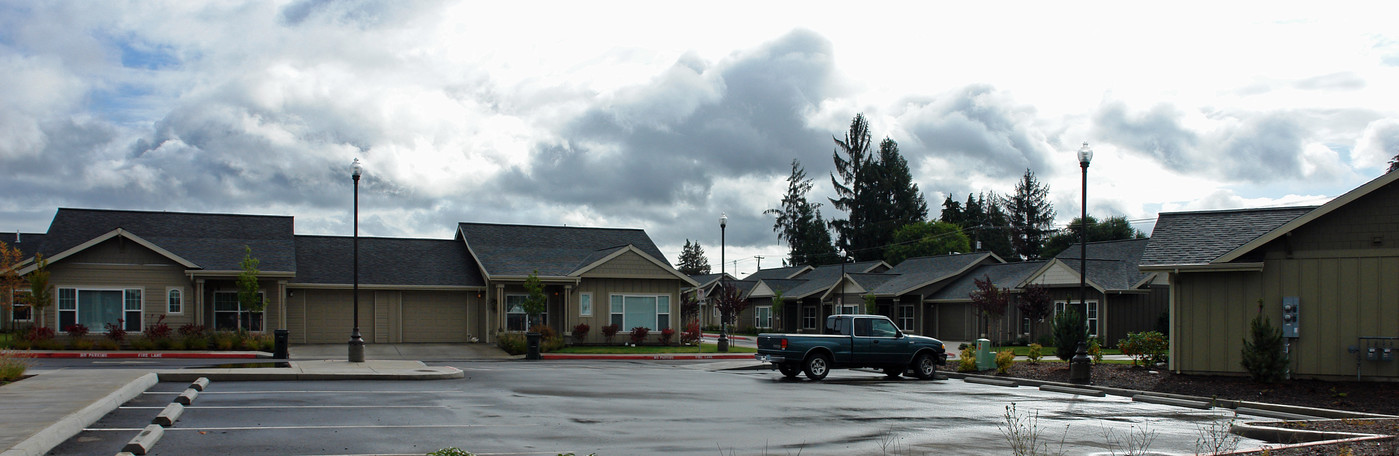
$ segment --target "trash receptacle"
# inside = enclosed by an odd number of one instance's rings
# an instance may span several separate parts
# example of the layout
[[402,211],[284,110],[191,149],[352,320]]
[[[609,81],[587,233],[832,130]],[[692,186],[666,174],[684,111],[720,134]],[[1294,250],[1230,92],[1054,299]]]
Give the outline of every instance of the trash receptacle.
[[282,329],[278,329],[274,331],[274,359],[288,359],[289,355],[288,350],[288,346],[289,334],[288,330]]
[[990,341],[984,338],[976,340],[975,354],[976,362],[976,369],[981,370],[993,369],[996,367],[995,360],[995,355],[992,351]]
[[526,360],[538,360],[542,359],[540,353],[540,344],[541,334],[537,332],[529,332],[526,334],[527,338],[527,351]]

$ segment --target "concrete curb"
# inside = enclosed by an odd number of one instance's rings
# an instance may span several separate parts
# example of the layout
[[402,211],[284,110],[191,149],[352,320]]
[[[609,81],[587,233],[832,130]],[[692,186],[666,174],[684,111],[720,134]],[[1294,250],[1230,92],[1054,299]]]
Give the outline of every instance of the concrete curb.
[[1387,435],[1320,431],[1256,425],[1252,422],[1232,424],[1230,432],[1244,437],[1290,445],[1302,443],[1314,444],[1333,443],[1351,440],[1366,440],[1378,437],[1383,438],[1392,437]]
[[412,372],[357,372],[353,373],[339,372],[305,372],[290,368],[270,368],[242,369],[242,372],[233,372],[200,370],[178,371],[162,371],[156,373],[160,381],[191,382],[203,378],[213,381],[313,381],[336,380],[436,380],[464,378],[464,372],[457,368],[446,366],[437,366],[428,368],[416,369]]
[[104,352],[100,351],[92,352],[48,351],[44,352],[25,352],[26,357],[63,359],[78,358],[101,358],[112,359],[145,358],[196,359],[240,359],[271,358],[273,354],[262,352]]
[[101,399],[63,418],[36,434],[22,441],[0,455],[1,456],[41,456],[70,438],[77,435],[86,427],[158,383],[158,376],[152,372],[140,377]]
[[543,360],[753,360],[756,353],[716,354],[695,353],[691,354],[681,353],[659,353],[656,354],[541,354]]

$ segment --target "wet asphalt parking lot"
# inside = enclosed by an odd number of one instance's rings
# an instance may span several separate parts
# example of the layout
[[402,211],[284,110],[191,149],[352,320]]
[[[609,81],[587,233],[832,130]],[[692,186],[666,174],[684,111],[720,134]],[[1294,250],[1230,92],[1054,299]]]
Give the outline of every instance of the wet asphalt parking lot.
[[[486,361],[443,363],[464,369],[465,379],[421,381],[213,382],[166,432],[149,454],[304,454],[309,455],[422,454],[451,446],[478,454],[724,454],[810,455],[829,454],[1010,454],[1010,444],[997,426],[1005,427],[1006,406],[1012,403],[1024,418],[1037,418],[1041,442],[1069,454],[1123,454],[1144,435],[1152,437],[1148,448],[1156,452],[1193,453],[1202,428],[1233,416],[1229,409],[1200,410],[1133,402],[1126,397],[1082,397],[1024,387],[1012,388],[966,383],[960,380],[889,379],[870,371],[835,371],[825,381],[789,380],[770,370],[708,370],[705,362],[625,361]],[[164,381],[100,420],[49,454],[115,454],[189,384]],[[1257,447],[1264,442],[1244,440],[1240,447]]]

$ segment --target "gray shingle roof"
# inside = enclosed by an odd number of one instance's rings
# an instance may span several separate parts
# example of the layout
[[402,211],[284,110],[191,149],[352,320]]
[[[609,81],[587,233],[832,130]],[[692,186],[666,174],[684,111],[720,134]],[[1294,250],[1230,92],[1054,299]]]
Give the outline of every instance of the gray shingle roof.
[[538,269],[538,275],[559,277],[567,275],[626,245],[631,245],[659,261],[670,264],[644,231],[640,229],[595,228],[475,223],[459,223],[459,233],[480,262],[484,273],[494,276],[526,276]]
[[975,280],[989,277],[993,284],[1002,289],[1015,287],[1044,265],[1048,261],[1029,261],[1025,262],[990,264],[982,265],[961,276],[942,289],[930,296],[929,299],[944,300],[970,300],[970,293],[976,289]]
[[[1123,290],[1130,289],[1151,274],[1140,271],[1139,265],[1150,239],[1130,239],[1087,243],[1087,279],[1092,282],[1109,290]],[[1055,257],[1077,270],[1080,263],[1080,244],[1076,243]]]
[[792,266],[789,267],[761,269],[744,278],[743,280],[787,279],[792,278],[793,275],[804,270],[808,266]]
[[1152,236],[1143,253],[1140,265],[1144,267],[1151,266],[1189,265],[1206,264],[1276,228],[1313,210],[1316,206],[1298,207],[1164,213],[1159,214]]
[[59,208],[44,238],[40,251],[50,257],[120,228],[156,245],[207,270],[237,270],[244,253],[244,245],[252,248],[253,256],[260,260],[260,271],[296,271],[296,259],[293,218],[289,216],[273,216],[81,209]]
[[886,273],[856,273],[852,274],[848,274],[853,282],[866,290],[872,290],[877,288],[881,285],[897,277],[897,276]]
[[[40,249],[45,235],[36,233],[0,233],[0,241],[13,248],[17,248],[21,253],[21,260],[31,258]],[[15,242],[17,236],[20,242]]]
[[823,265],[806,272],[797,277],[805,282],[787,291],[783,296],[798,299],[811,295],[823,293],[839,281],[842,273],[863,273],[875,269],[883,263],[882,261],[866,261],[868,262],[846,263],[843,269],[841,264]]
[[[458,240],[449,240],[360,237],[359,242],[360,284],[406,285],[411,286],[484,286],[485,282],[462,242]],[[297,269],[295,282],[313,284],[351,284],[353,280],[353,237],[333,236],[296,236]]]
[[969,253],[965,254],[944,255],[928,257],[920,257],[907,259],[888,271],[887,274],[897,274],[898,276],[880,285],[873,293],[879,296],[891,296],[906,292],[912,289],[919,288],[947,278],[970,265],[987,257],[987,253]]
[[789,291],[807,281],[800,279],[764,279],[760,281],[769,287],[768,288],[775,292],[782,292],[786,298]]

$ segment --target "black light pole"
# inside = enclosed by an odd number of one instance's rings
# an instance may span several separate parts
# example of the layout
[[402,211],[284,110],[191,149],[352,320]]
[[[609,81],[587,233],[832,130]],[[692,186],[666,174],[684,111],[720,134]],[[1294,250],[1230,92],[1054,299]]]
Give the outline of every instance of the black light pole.
[[[727,217],[726,213],[721,213],[720,223],[721,229],[721,271],[719,301],[726,299],[727,291],[727,285],[725,277],[725,253],[726,243],[725,236],[727,221]],[[720,315],[721,321],[721,328],[718,340],[718,352],[727,352],[729,343],[727,336],[727,314],[721,309]]]
[[1083,306],[1084,317],[1086,326],[1088,314],[1088,310],[1086,300],[1086,254],[1087,232],[1088,229],[1086,212],[1087,172],[1093,153],[1087,142],[1084,142],[1078,152],[1078,156],[1082,172],[1082,190],[1081,225],[1081,244],[1080,279],[1080,302]]
[[352,177],[354,184],[354,224],[353,247],[353,322],[354,326],[349,341],[349,362],[356,363],[361,363],[365,361],[364,350],[364,342],[360,333],[358,315],[358,186],[362,172],[362,168],[357,157],[352,164]]

